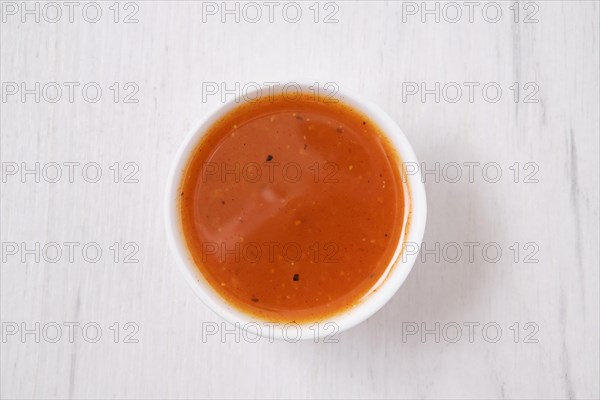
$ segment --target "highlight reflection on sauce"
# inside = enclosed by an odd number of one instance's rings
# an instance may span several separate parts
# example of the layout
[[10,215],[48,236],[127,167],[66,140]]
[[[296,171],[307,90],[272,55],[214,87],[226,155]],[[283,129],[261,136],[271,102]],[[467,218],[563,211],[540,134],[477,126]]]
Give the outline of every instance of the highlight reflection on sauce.
[[191,255],[202,274],[217,292],[237,308],[266,320],[284,322],[304,322],[321,320],[356,304],[388,271],[405,227],[409,208],[407,190],[400,177],[398,156],[374,124],[364,116],[340,102],[333,103],[307,96],[292,101],[280,96],[241,105],[212,126],[193,154],[181,186],[181,214],[182,228]]

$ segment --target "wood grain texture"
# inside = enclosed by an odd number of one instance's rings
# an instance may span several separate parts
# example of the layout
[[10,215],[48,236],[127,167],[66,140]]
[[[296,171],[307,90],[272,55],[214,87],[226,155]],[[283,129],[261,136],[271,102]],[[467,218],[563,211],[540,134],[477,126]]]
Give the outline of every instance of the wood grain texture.
[[[599,253],[598,249],[599,207],[599,3],[536,1],[538,23],[523,23],[524,4],[517,24],[509,2],[499,2],[503,14],[497,23],[486,22],[478,7],[470,24],[465,6],[457,23],[408,14],[410,4],[399,2],[337,2],[337,23],[315,23],[311,3],[299,3],[304,13],[298,23],[288,23],[276,12],[274,21],[220,20],[220,15],[203,17],[202,2],[140,1],[135,24],[114,23],[111,2],[100,3],[103,15],[98,23],[88,23],[76,12],[73,24],[64,15],[58,23],[26,21],[3,11],[0,58],[2,82],[41,82],[98,82],[104,95],[97,103],[86,102],[79,93],[72,103],[63,98],[55,103],[11,96],[1,103],[1,159],[4,167],[24,163],[98,162],[104,175],[98,183],[89,183],[77,176],[71,184],[65,176],[56,184],[10,175],[2,182],[1,229],[3,256],[1,271],[1,318],[5,335],[15,325],[30,328],[54,322],[63,326],[63,336],[54,344],[48,329],[37,344],[34,336],[6,335],[1,345],[1,398],[503,398],[598,398]],[[397,121],[428,168],[466,162],[499,163],[503,175],[496,184],[484,180],[478,168],[472,183],[464,176],[457,183],[427,175],[428,209],[427,246],[480,242],[472,263],[465,252],[457,263],[450,252],[437,263],[433,254],[418,262],[402,288],[384,308],[366,322],[337,336],[339,343],[236,342],[231,334],[223,343],[216,335],[202,341],[202,323],[222,320],[198,300],[177,271],[167,246],[162,217],[163,195],[168,168],[179,144],[198,119],[221,102],[217,95],[203,100],[203,82],[225,82],[227,86],[298,79],[336,83],[375,101]],[[104,253],[97,263],[86,262],[78,252],[72,264],[64,255],[55,263],[10,254],[5,243],[99,243]],[[433,95],[402,97],[406,82],[425,83],[429,89],[456,81],[463,89],[463,97],[454,103]],[[103,333],[98,343],[88,343],[77,330],[72,344],[63,323],[98,323]],[[111,164],[133,162],[139,166],[138,183],[113,183]],[[137,83],[139,103],[113,102],[111,84]],[[138,243],[137,263],[114,262],[111,244]],[[537,84],[536,103],[524,103],[524,88],[515,104],[513,82]],[[480,249],[488,242],[498,243],[503,253],[498,263],[485,262]],[[484,100],[481,88],[492,81],[503,89],[499,102]],[[486,342],[481,327],[494,322],[503,330],[497,343]],[[402,336],[413,323],[431,330],[439,322],[441,334]],[[137,323],[139,343],[123,343],[126,322]],[[537,163],[536,183],[524,183],[524,163]],[[527,242],[537,243],[536,263],[524,263]],[[479,82],[471,103],[464,82]],[[452,322],[462,326],[462,337],[454,344],[453,339]],[[537,325],[537,343],[526,343],[525,337]],[[517,184],[509,167],[517,161],[521,169]],[[112,324],[120,322],[119,343],[114,343]],[[517,241],[521,249],[516,263],[510,246]],[[472,342],[465,324],[478,323]],[[120,19],[132,11],[120,4]],[[514,323],[518,321],[520,336],[515,344]],[[319,21],[328,12],[321,3]]]

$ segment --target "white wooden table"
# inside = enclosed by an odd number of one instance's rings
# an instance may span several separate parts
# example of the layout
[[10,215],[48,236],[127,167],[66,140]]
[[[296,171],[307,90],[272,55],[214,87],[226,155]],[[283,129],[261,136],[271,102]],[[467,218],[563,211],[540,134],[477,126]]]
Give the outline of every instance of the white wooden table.
[[[599,276],[598,261],[599,181],[599,3],[591,1],[478,2],[474,3],[368,2],[227,3],[228,14],[220,2],[136,1],[114,5],[112,1],[88,4],[2,2],[1,53],[2,266],[1,271],[1,394],[3,398],[310,398],[599,398]],[[168,166],[187,131],[207,111],[253,84],[287,80],[310,79],[322,87],[330,81],[374,100],[400,124],[425,165],[429,212],[424,255],[392,302],[365,323],[335,336],[337,343],[249,341],[221,330],[221,319],[199,301],[177,271],[167,246],[162,217],[163,194]],[[209,324],[220,332],[203,338]]]

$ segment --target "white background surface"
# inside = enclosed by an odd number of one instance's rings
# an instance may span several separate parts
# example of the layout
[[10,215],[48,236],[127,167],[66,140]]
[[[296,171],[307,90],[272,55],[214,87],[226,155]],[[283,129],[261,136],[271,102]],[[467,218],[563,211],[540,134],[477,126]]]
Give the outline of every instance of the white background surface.
[[[1,394],[3,398],[174,398],[226,397],[447,398],[599,398],[598,308],[599,6],[597,2],[533,2],[527,10],[521,2],[519,22],[515,23],[512,2],[499,2],[502,14],[498,23],[486,22],[481,1],[469,23],[468,8],[461,3],[462,17],[457,23],[404,14],[402,2],[338,2],[337,23],[323,23],[324,5],[317,24],[310,3],[301,3],[303,14],[298,24],[284,21],[279,5],[270,24],[266,5],[260,23],[208,15],[204,23],[201,2],[136,2],[138,23],[114,23],[111,2],[101,3],[103,15],[97,24],[85,22],[78,7],[70,24],[67,7],[62,5],[63,18],[55,24],[7,15],[1,27],[1,81],[33,84],[80,82],[71,104],[66,89],[57,103],[10,96],[1,103],[1,157],[4,170],[15,164],[97,162],[104,173],[99,183],[84,182],[79,168],[71,184],[64,165],[59,183],[35,182],[35,176],[4,176],[1,199],[3,258],[1,270],[1,317],[4,332],[17,325],[19,333],[4,337],[1,346]],[[224,343],[217,334],[202,342],[202,323],[222,321],[195,297],[176,269],[166,243],[161,208],[167,169],[181,140],[200,117],[220,103],[219,95],[202,99],[203,82],[225,82],[228,88],[297,77],[336,83],[375,101],[399,123],[427,168],[454,162],[499,163],[503,175],[497,183],[488,183],[477,168],[471,184],[465,166],[459,183],[427,175],[429,215],[425,241],[429,249],[455,242],[462,245],[463,256],[453,264],[454,252],[418,262],[401,290],[378,314],[354,329],[337,335],[338,343],[250,343],[229,333]],[[72,264],[65,253],[56,263],[8,254],[9,241],[32,248],[36,242],[97,242],[104,251],[98,263],[85,262],[79,249]],[[411,95],[403,101],[403,82],[425,83],[428,88],[456,81],[463,89],[463,97],[456,103]],[[139,166],[138,183],[113,183],[111,164],[133,162]],[[139,263],[113,262],[112,243],[137,242]],[[112,83],[139,85],[138,103],[113,102]],[[532,83],[539,87],[534,103],[515,102],[510,85]],[[98,82],[104,94],[98,103],[88,103],[80,94],[86,82]],[[499,262],[486,262],[480,251],[487,242],[497,243],[503,251]],[[80,327],[92,321],[103,329],[98,343],[86,342]],[[499,102],[485,101],[481,86],[494,81],[503,89]],[[432,330],[439,323],[440,336],[403,335],[414,324]],[[123,343],[127,321],[138,325],[137,343]],[[537,163],[536,183],[524,183],[524,163]],[[525,243],[539,246],[532,263],[524,263]],[[494,328],[482,333],[482,326],[491,322],[502,328],[502,336],[493,344]],[[33,329],[40,322],[40,342],[31,334],[21,337],[21,328]],[[79,322],[72,344],[64,323]],[[471,103],[464,82],[479,82]],[[463,242],[478,242],[472,263]],[[517,161],[522,169],[517,184],[509,167]],[[62,337],[52,344],[55,334],[51,322],[62,326]],[[455,335],[452,322],[462,327],[462,337],[452,344]],[[119,343],[114,343],[113,323],[120,323]],[[536,23],[522,22],[537,6]],[[517,241],[521,249],[517,259],[509,247]],[[469,341],[468,322],[479,323]],[[121,17],[134,10],[120,5]],[[515,343],[515,321],[520,334]]]

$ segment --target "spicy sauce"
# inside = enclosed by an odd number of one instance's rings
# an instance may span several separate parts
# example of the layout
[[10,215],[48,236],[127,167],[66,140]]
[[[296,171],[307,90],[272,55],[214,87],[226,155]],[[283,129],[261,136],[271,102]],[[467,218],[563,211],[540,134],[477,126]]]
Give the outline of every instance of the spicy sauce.
[[394,254],[406,224],[409,207],[407,189],[401,181],[398,156],[381,132],[370,120],[341,102],[328,102],[305,95],[292,101],[281,96],[240,105],[212,126],[194,151],[181,186],[181,223],[187,245],[196,265],[215,291],[237,308],[265,320],[284,322],[305,322],[321,320],[354,305],[383,279],[391,267]]

